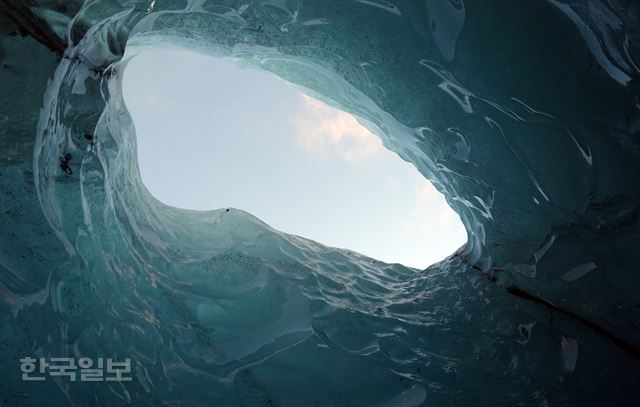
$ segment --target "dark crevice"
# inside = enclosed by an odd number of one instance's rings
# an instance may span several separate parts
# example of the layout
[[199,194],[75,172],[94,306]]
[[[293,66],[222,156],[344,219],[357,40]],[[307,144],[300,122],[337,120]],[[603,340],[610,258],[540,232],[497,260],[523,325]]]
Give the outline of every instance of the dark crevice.
[[11,18],[21,31],[25,32],[29,35],[52,51],[61,56],[64,52],[66,48],[65,44],[55,33],[49,26],[46,21],[38,16],[26,5],[22,2],[14,0],[0,0],[0,8]]
[[[499,267],[494,267],[488,272],[484,270],[478,265],[468,263],[465,258],[461,256],[472,268],[483,273],[484,276],[490,281],[497,284],[506,290],[506,292],[512,295],[544,306],[552,310],[572,318],[582,323],[594,331],[610,340],[615,346],[627,353],[635,357],[640,359],[640,348],[633,344],[617,336],[605,328],[592,321],[589,320],[572,311],[559,307],[551,302],[542,297],[531,293],[511,283],[504,283],[495,275],[503,269]],[[458,256],[457,252],[454,256]]]
[[632,344],[618,337],[601,326],[571,311],[559,307],[543,298],[525,291],[518,287],[512,284],[510,284],[504,287],[509,294],[543,305],[581,322],[594,331],[604,336],[623,351],[636,357],[636,358],[640,358],[640,349]]

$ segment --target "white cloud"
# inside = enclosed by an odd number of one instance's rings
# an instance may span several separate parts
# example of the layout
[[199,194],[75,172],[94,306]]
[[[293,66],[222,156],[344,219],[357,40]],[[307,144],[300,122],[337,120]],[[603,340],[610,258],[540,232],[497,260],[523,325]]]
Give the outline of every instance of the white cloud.
[[323,152],[331,148],[336,149],[339,155],[348,160],[355,160],[373,157],[385,150],[380,139],[359,123],[355,117],[350,114],[336,109],[318,100],[306,95],[302,95],[305,111],[304,115],[292,118],[298,132],[297,140],[301,146],[312,151]]

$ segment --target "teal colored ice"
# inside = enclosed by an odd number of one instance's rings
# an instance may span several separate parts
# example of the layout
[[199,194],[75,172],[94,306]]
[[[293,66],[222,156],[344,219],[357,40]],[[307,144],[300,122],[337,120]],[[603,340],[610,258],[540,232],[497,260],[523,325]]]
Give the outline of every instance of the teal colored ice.
[[[620,0],[465,0],[406,0],[126,1],[0,0],[0,374],[0,406],[575,406],[636,405],[640,402],[640,274],[640,174],[639,4]],[[138,51],[175,47],[233,59],[239,64],[269,71],[301,87],[309,94],[360,118],[393,151],[411,163],[444,194],[467,228],[468,243],[445,260],[423,271],[390,264],[274,230],[249,213],[234,209],[203,212],[174,209],[155,200],[140,181],[133,124],[122,98],[122,71]],[[131,382],[88,382],[53,378],[40,382],[22,381],[19,360],[27,356],[131,359]]]

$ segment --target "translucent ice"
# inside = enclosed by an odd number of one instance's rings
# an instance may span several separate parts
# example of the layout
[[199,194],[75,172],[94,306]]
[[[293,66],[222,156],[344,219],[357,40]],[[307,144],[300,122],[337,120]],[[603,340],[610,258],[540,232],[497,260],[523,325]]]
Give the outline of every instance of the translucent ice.
[[[638,3],[619,0],[525,2],[472,0],[406,1],[215,1],[201,0],[107,1],[0,1],[0,186],[0,332],[2,405],[168,405],[265,406],[472,405],[476,406],[635,405],[639,404],[640,352],[639,252],[640,152]],[[467,246],[423,272],[385,263],[274,230],[245,211],[193,212],[166,207],[152,198],[141,183],[136,161],[135,134],[121,95],[122,70],[137,51],[177,46],[217,56],[232,56],[246,64],[272,72],[307,89],[309,93],[370,122],[385,145],[411,163],[441,191],[461,217],[470,236]],[[131,382],[21,381],[18,359],[26,357],[131,358]]]

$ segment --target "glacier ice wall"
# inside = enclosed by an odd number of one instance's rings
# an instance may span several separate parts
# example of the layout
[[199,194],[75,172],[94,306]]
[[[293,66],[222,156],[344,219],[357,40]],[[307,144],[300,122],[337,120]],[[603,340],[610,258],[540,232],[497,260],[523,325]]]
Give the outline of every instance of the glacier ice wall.
[[[640,403],[640,380],[639,221],[639,41],[637,29],[640,6],[620,0],[481,1],[446,0],[256,1],[160,0],[0,1],[0,177],[1,189],[0,275],[1,405],[420,406],[476,405],[481,406],[627,405]],[[128,59],[140,50],[163,47],[188,48],[271,71],[367,122],[389,148],[411,163],[443,193],[466,225],[470,242],[443,262],[421,271],[388,264],[276,231],[247,213],[233,209],[202,212],[174,209],[157,202],[144,188],[137,170],[134,127],[122,99],[121,80]],[[20,381],[19,357],[130,357],[135,380],[125,383],[92,383],[57,380],[35,383]]]

